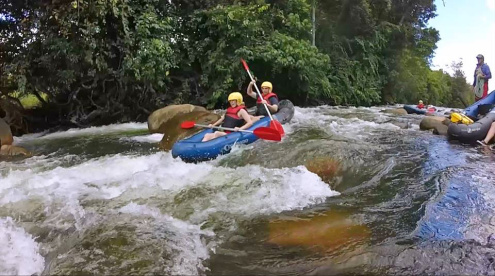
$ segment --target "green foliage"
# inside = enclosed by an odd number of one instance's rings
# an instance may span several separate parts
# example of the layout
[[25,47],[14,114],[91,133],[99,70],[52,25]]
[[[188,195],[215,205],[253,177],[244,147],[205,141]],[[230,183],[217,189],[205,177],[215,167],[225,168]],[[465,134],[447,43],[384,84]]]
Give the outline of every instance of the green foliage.
[[19,96],[32,95],[40,101],[42,114],[54,113],[58,118],[44,119],[55,124],[75,124],[81,126],[119,121],[142,120],[153,110],[170,103],[189,103],[218,107],[225,106],[227,93],[245,89],[249,80],[238,59],[245,58],[259,81],[270,80],[280,98],[289,98],[299,105],[326,103],[348,105],[369,105],[400,102],[405,103],[415,102],[420,98],[432,104],[458,106],[473,99],[459,66],[454,76],[428,69],[439,37],[438,31],[427,27],[428,20],[434,17],[436,8],[432,0],[395,1],[387,0],[354,0],[316,1],[316,47],[311,45],[311,6],[314,0],[154,0],[100,0],[22,1],[0,0],[0,33],[2,40],[0,47],[0,93],[7,94],[17,90]]

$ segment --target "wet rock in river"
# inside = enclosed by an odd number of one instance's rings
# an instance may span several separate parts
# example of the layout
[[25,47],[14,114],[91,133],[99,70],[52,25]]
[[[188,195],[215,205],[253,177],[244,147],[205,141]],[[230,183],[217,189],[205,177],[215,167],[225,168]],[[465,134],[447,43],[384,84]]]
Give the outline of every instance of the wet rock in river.
[[1,118],[0,119],[0,146],[3,145],[11,145],[13,142],[13,136],[9,125]]
[[220,115],[211,112],[202,107],[188,104],[184,104],[182,105],[171,105],[155,111],[148,117],[148,128],[151,133],[163,133],[164,135],[160,143],[160,147],[166,150],[170,150],[173,145],[176,141],[187,137],[202,130],[203,128],[196,127],[189,129],[181,129],[181,123],[185,121],[194,121],[199,124],[207,124],[212,123],[219,119]]
[[440,116],[425,116],[421,122],[420,123],[420,129],[423,130],[433,130],[433,134],[442,135],[447,135],[448,124],[449,125],[450,124],[450,120],[448,118]]
[[408,114],[406,110],[403,108],[399,108],[395,109],[389,109],[383,110],[380,112],[391,114],[402,115],[406,115]]
[[349,250],[364,243],[370,239],[370,231],[368,227],[352,218],[350,214],[341,211],[331,210],[330,211],[308,218],[298,218],[290,220],[274,220],[269,222],[269,243],[285,246],[302,246],[322,252],[330,252],[342,248]]
[[333,180],[333,178],[339,174],[341,170],[341,166],[339,162],[331,158],[325,157],[320,157],[313,159],[306,161],[306,168],[310,171],[318,175],[324,182],[329,183]]

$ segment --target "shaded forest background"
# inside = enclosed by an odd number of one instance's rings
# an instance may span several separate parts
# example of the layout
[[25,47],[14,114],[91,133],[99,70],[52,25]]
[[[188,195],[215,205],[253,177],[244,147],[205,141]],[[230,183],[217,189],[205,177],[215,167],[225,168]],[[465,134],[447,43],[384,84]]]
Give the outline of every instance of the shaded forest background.
[[[145,121],[150,112],[169,104],[189,103],[214,108],[224,107],[228,92],[242,90],[243,94],[249,80],[239,60],[243,57],[259,81],[270,80],[280,98],[286,98],[301,106],[324,104],[366,106],[397,103],[415,103],[421,98],[425,103],[442,106],[461,107],[474,101],[460,62],[452,62],[453,76],[441,70],[433,71],[429,67],[439,36],[438,31],[427,26],[428,21],[437,15],[433,0],[236,0],[0,0],[0,117],[5,117],[17,134],[55,127],[87,126],[130,121]],[[315,46],[312,45],[312,4],[315,8],[316,27]],[[20,100],[32,97],[37,104],[28,108]]]

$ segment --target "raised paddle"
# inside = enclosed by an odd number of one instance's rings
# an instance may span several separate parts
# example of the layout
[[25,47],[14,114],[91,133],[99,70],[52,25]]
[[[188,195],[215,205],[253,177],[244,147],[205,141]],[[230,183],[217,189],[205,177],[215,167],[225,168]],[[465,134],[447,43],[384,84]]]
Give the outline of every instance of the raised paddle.
[[[285,133],[283,128],[281,124],[276,120],[274,120],[266,104],[264,104],[264,106],[270,118],[270,127],[275,129],[281,134],[279,135],[284,135]],[[245,60],[241,58],[241,61],[251,80],[254,81],[254,79]],[[258,97],[260,97],[260,99],[264,99],[263,98],[256,84],[254,84],[255,87],[258,94]]]
[[[242,132],[252,133],[261,139],[275,141],[281,141],[281,134],[276,130],[272,128],[266,127],[259,127],[255,129],[253,130],[255,131],[247,130],[237,130],[237,131]],[[195,127],[202,127],[209,128],[209,126],[207,125],[197,124],[193,121],[185,121],[181,124],[181,128],[188,129]],[[217,126],[213,126],[212,128],[223,130],[234,131],[232,132],[236,131],[234,128],[230,128]]]

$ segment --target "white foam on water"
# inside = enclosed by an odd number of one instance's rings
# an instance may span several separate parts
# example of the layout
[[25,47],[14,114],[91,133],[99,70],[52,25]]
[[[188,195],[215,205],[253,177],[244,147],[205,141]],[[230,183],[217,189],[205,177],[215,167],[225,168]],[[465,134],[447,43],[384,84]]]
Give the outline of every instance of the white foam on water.
[[[315,174],[310,172],[304,167],[273,169],[262,168],[254,165],[236,168],[218,167],[217,161],[205,162],[197,164],[184,163],[179,159],[173,159],[170,153],[160,152],[148,155],[109,155],[88,160],[73,160],[76,156],[65,157],[47,156],[37,156],[26,161],[23,165],[10,166],[2,171],[0,182],[0,207],[5,206],[14,212],[17,207],[30,210],[40,205],[34,216],[43,217],[43,227],[64,229],[73,226],[78,230],[88,226],[88,217],[94,212],[100,213],[102,221],[110,213],[117,211],[107,206],[119,206],[119,211],[138,216],[153,216],[158,223],[166,225],[168,231],[174,234],[167,243],[173,250],[174,264],[166,274],[192,275],[205,270],[202,262],[209,257],[208,253],[212,245],[205,245],[202,237],[214,235],[211,231],[201,230],[199,226],[211,220],[211,215],[222,213],[228,215],[226,219],[233,222],[233,230],[236,221],[258,216],[305,208],[325,201],[327,197],[335,196],[340,193],[334,191]],[[180,193],[186,193],[190,190],[199,190],[204,198],[197,200],[202,203],[195,206],[196,198],[183,200],[191,200],[192,212],[185,217],[183,213],[174,209],[185,205],[167,206],[163,214],[155,207],[130,203],[133,199],[140,200],[156,196],[149,191],[159,192],[159,197],[172,199]],[[71,134],[59,133],[50,137],[71,137],[68,135],[87,135],[83,130]],[[241,145],[234,147],[234,152],[249,149],[253,145]],[[108,204],[99,203],[92,205],[93,200],[105,200]],[[174,212],[182,213],[181,220],[173,217]],[[122,125],[118,125],[115,130],[122,131]],[[100,131],[108,133],[104,126]],[[156,199],[150,198],[149,202],[156,202]],[[215,242],[222,242],[220,238],[216,238]]]
[[[0,205],[37,195],[43,197],[57,197],[66,198],[83,194],[89,194],[93,197],[98,198],[109,199],[117,197],[127,190],[140,188],[146,186],[159,186],[163,189],[170,190],[186,188],[188,183],[193,183],[201,179],[213,169],[213,165],[205,163],[196,165],[184,163],[178,159],[172,159],[170,153],[161,152],[147,156],[137,156],[113,155],[90,160],[84,163],[70,167],[57,167],[53,169],[41,172],[30,170],[11,170],[6,177],[0,180]],[[9,197],[6,192],[13,187],[19,193],[17,199]]]
[[15,138],[15,141],[22,142],[26,142],[34,140],[50,139],[69,138],[81,136],[90,136],[122,132],[136,130],[143,130],[147,129],[147,123],[125,123],[123,124],[113,124],[104,126],[84,128],[76,128],[65,131],[56,132],[44,135],[36,134],[23,135],[23,136]]
[[327,197],[339,195],[338,191],[334,191],[315,174],[309,171],[303,166],[293,168],[271,169],[262,168],[254,165],[234,169],[230,168],[217,168],[215,174],[208,175],[204,182],[210,187],[221,187],[217,193],[210,195],[214,198],[208,198],[208,208],[199,208],[191,217],[192,223],[200,223],[207,220],[208,216],[213,213],[220,212],[247,217],[272,214],[290,210],[300,209],[324,202]]
[[163,134],[159,133],[154,133],[156,134],[145,135],[129,137],[123,137],[118,140],[123,141],[134,141],[144,143],[156,143],[161,141],[163,137]]
[[11,217],[7,217],[5,218],[0,218],[0,275],[25,275],[40,274],[44,269],[44,258],[39,254],[40,247],[33,237],[22,228],[17,226]]
[[[352,139],[361,139],[369,136],[373,130],[399,130],[399,127],[391,123],[378,123],[371,121],[362,120],[356,117],[350,118],[344,118],[332,115],[327,112],[328,110],[322,106],[315,108],[296,108],[296,112],[294,118],[291,122],[291,125],[295,125],[303,127],[312,126],[331,132],[331,134],[337,134]],[[370,115],[374,117],[382,115],[369,112]]]
[[209,246],[207,246],[202,238],[204,236],[212,237],[215,234],[211,231],[205,230],[201,230],[200,226],[183,221],[161,213],[159,209],[131,202],[125,206],[119,209],[119,212],[134,215],[139,217],[150,216],[155,219],[154,223],[167,228],[167,232],[174,233],[166,237],[168,240],[167,246],[177,254],[172,254],[173,258],[173,264],[166,273],[170,275],[196,275],[206,270],[202,263],[205,260],[209,258]]

